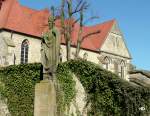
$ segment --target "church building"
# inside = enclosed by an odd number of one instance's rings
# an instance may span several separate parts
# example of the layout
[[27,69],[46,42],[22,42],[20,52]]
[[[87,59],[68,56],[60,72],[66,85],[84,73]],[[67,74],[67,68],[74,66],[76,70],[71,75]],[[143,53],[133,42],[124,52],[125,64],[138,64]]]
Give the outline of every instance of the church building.
[[[31,63],[40,62],[41,37],[43,33],[47,31],[48,27],[46,26],[48,22],[49,12],[47,9],[41,10],[36,10],[20,5],[17,0],[0,0],[0,66],[14,65],[22,63]],[[83,42],[81,46],[81,50],[79,56],[100,65],[102,67],[117,74],[122,78],[128,80],[129,76],[128,71],[131,60],[131,56],[127,47],[125,41],[123,34],[120,29],[116,20],[111,20],[103,23],[92,26],[87,26],[83,27],[83,33],[87,33],[92,32],[98,30],[101,32],[100,33],[90,36]],[[79,28],[79,24],[76,24],[73,31],[72,36],[73,37],[72,42],[71,56],[73,59],[77,40],[77,33]],[[62,61],[66,61],[66,51],[65,44],[62,40],[61,45],[61,51]]]

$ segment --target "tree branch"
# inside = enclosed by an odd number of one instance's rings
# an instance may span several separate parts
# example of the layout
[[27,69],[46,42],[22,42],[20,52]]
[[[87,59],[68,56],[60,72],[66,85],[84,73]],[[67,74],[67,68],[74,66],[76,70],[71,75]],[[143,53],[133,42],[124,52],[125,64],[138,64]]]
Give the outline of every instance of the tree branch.
[[[75,9],[72,13],[72,15],[76,13],[81,11],[82,10],[86,10],[88,8],[89,4],[88,5],[86,1],[82,3],[80,3],[81,7]],[[83,0],[81,0],[81,1],[82,1]],[[82,5],[81,6],[81,4],[82,4]]]
[[83,0],[80,0],[77,5],[75,9],[76,12],[80,6],[81,5]]

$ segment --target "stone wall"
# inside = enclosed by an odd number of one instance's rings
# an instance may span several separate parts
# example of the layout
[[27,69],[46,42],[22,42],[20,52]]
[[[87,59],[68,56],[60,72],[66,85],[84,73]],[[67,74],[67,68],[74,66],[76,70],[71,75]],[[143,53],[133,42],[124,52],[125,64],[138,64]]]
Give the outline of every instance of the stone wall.
[[[125,79],[128,80],[129,76],[128,72],[129,68],[129,64],[131,63],[131,56],[127,47],[122,33],[121,32],[117,23],[115,23],[109,33],[107,37],[100,50],[101,51],[101,55],[100,56],[102,60],[102,57],[106,57],[106,55],[109,59],[109,63],[108,66],[109,64],[108,70],[109,70],[115,73],[118,73],[119,76],[123,75],[122,74],[125,76],[121,76]],[[122,67],[123,69],[124,74],[122,72],[121,74]],[[117,71],[116,72],[116,67],[119,70]]]
[[1,33],[0,34],[0,66],[4,66],[4,62],[5,63],[8,50],[8,48],[5,42],[4,41],[4,40]]
[[[20,64],[21,49],[21,45],[23,41],[23,40],[27,39],[29,42],[29,51],[28,62],[31,63],[36,62],[40,62],[40,56],[41,58],[40,54],[41,44],[41,40],[39,39],[27,36],[26,36],[19,34],[13,33],[12,35],[10,34],[12,33],[8,32],[5,31],[0,34],[4,37],[10,37],[12,36],[12,39],[15,44],[15,50],[14,48],[15,53],[14,51],[16,58],[16,64]],[[87,60],[92,61],[96,63],[98,63],[97,54],[98,56],[98,54],[91,51],[83,50],[81,50],[80,53],[80,57],[83,58],[83,56],[86,52],[88,55]],[[63,61],[66,61],[66,49],[65,45],[61,45],[62,51]],[[71,58],[74,58],[75,48],[72,48],[71,51]]]
[[0,96],[0,116],[11,116],[10,111],[9,113],[8,107],[6,103],[7,100],[2,100]]
[[[112,60],[116,59],[116,60],[120,59],[120,61],[122,60],[127,64],[129,64],[131,59],[127,58],[131,56],[130,55],[127,49],[122,36],[118,34],[113,34],[115,33],[111,32],[100,50],[102,51],[100,52],[95,52],[87,50],[81,49],[79,54],[80,58],[84,58],[84,55],[87,54],[86,59],[100,65],[101,66],[103,66],[103,62],[99,59],[99,57],[103,57],[104,58],[105,56],[112,57]],[[28,63],[31,63],[40,62],[40,58],[41,58],[40,54],[41,44],[41,39],[23,35],[22,34],[12,33],[6,31],[2,31],[0,34],[0,36],[2,36],[8,38],[12,38],[13,41],[15,45],[15,47],[13,51],[11,47],[10,50],[6,49],[5,44],[1,44],[1,48],[3,48],[3,50],[6,50],[10,52],[12,52],[12,56],[7,58],[8,62],[9,60],[9,65],[14,64],[14,60],[16,61],[15,62],[15,64],[20,64],[21,54],[21,45],[24,40],[28,40],[29,44]],[[62,59],[63,62],[66,61],[66,47],[65,45],[61,45],[61,49]],[[109,70],[113,72],[115,72],[114,67],[114,62],[110,62],[108,71]],[[72,47],[71,52],[71,57],[73,60],[75,52],[76,48]],[[125,79],[129,78],[128,77],[128,72],[127,74],[128,68],[128,67],[126,64],[125,71]],[[0,39],[1,43],[2,41],[2,39]],[[4,51],[5,54],[6,51]],[[15,59],[14,56],[15,54]]]
[[[91,61],[97,64],[99,63],[98,57],[99,55],[99,53],[94,52],[82,49],[81,48],[79,56],[80,58],[84,58],[84,54],[87,53],[87,60],[90,61]],[[63,57],[63,61],[66,61],[66,46],[65,45],[61,45]],[[74,59],[74,55],[76,50],[76,48],[72,47],[71,50],[71,58]]]
[[103,51],[111,53],[125,57],[130,58],[130,55],[124,41],[123,37],[120,35],[112,33],[109,33],[109,34],[101,49],[101,51]]
[[70,105],[70,109],[68,113],[65,114],[71,116],[71,115],[76,116],[87,116],[87,105],[86,107],[87,103],[86,98],[87,98],[85,90],[81,83],[75,75],[74,76],[73,78],[76,83],[75,87],[76,93],[76,95],[74,99],[71,103]]
[[[8,108],[7,103],[7,99],[2,97],[0,92],[0,116],[11,116],[9,111]],[[0,80],[0,89],[3,89],[4,85]]]
[[14,33],[13,34],[9,32],[4,31],[0,34],[4,37],[11,37],[12,35],[12,39],[15,45],[14,52],[16,59],[16,64],[20,64],[21,54],[21,45],[24,40],[28,40],[29,42],[29,48],[28,59],[28,63],[40,62],[40,56],[41,40],[39,39],[23,35]]
[[[109,60],[108,65],[108,70],[119,75],[120,77],[121,75],[121,66],[125,67],[124,68],[124,77],[121,78],[128,80],[129,76],[128,71],[130,66],[131,60],[130,59],[121,57],[116,55],[117,56],[106,53],[101,53],[99,57],[99,60],[102,60],[99,62],[103,62],[101,64],[103,67],[104,65],[103,61],[104,63],[103,59],[104,60],[106,56]],[[116,67],[117,65],[117,69],[116,71]],[[103,68],[105,68],[104,66]]]

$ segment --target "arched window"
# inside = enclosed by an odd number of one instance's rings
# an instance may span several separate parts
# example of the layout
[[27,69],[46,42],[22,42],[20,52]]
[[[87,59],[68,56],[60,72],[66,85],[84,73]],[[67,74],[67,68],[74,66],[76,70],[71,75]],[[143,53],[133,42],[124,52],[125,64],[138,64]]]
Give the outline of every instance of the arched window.
[[122,60],[120,64],[120,71],[121,75],[120,75],[123,79],[125,76],[125,62]]
[[110,59],[106,56],[104,59],[103,63],[103,67],[108,70],[109,69]]
[[21,45],[21,64],[29,63],[28,62],[28,54],[29,44],[28,40],[24,40]]
[[119,75],[119,69],[118,62],[116,61],[114,61],[114,72]]

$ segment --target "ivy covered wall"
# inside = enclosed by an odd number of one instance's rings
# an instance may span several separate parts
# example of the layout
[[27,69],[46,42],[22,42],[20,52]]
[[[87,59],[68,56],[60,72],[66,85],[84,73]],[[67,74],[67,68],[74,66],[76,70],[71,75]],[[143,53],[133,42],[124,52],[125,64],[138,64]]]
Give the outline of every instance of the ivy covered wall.
[[24,65],[10,66],[6,68],[1,69],[0,72],[0,79],[3,84],[4,84],[4,88],[0,90],[0,94],[5,98],[7,98],[7,102],[8,108],[12,116],[33,116],[33,112],[34,106],[33,101],[34,103],[34,87],[37,82],[39,82],[40,78],[40,69],[41,65],[39,64],[27,64],[29,65]]
[[[100,68],[99,66],[90,62],[82,60],[74,60],[59,64],[57,71],[57,93],[58,115],[60,115],[68,109],[71,101],[73,100],[76,94],[75,87],[75,83],[73,80],[72,75],[75,74],[80,81],[84,88],[86,92],[87,96],[87,106],[90,106],[90,109],[88,111],[88,116],[111,116],[109,115],[116,116],[142,116],[148,114],[150,111],[150,88],[146,88],[139,86],[133,84],[121,79],[116,75],[110,72]],[[40,74],[41,64],[28,64],[24,65],[10,66],[0,70],[0,80],[4,85],[3,89],[0,89],[0,93],[3,97],[7,98],[7,102],[8,108],[12,116],[33,116],[34,102],[34,87],[36,83],[40,81]],[[145,111],[142,111],[138,108],[145,107]]]
[[[88,97],[87,98],[87,103],[91,103],[91,110],[88,111],[88,115],[91,116],[142,116],[146,115],[146,116],[150,115],[150,88],[146,88],[141,86],[137,86],[134,84],[126,81],[122,79],[116,75],[106,70],[102,69],[97,65],[87,61],[79,60],[75,60],[64,63],[68,65],[68,69],[69,69],[74,73],[75,73],[84,87],[86,91]],[[145,107],[145,111],[141,111],[139,108],[141,107]]]

